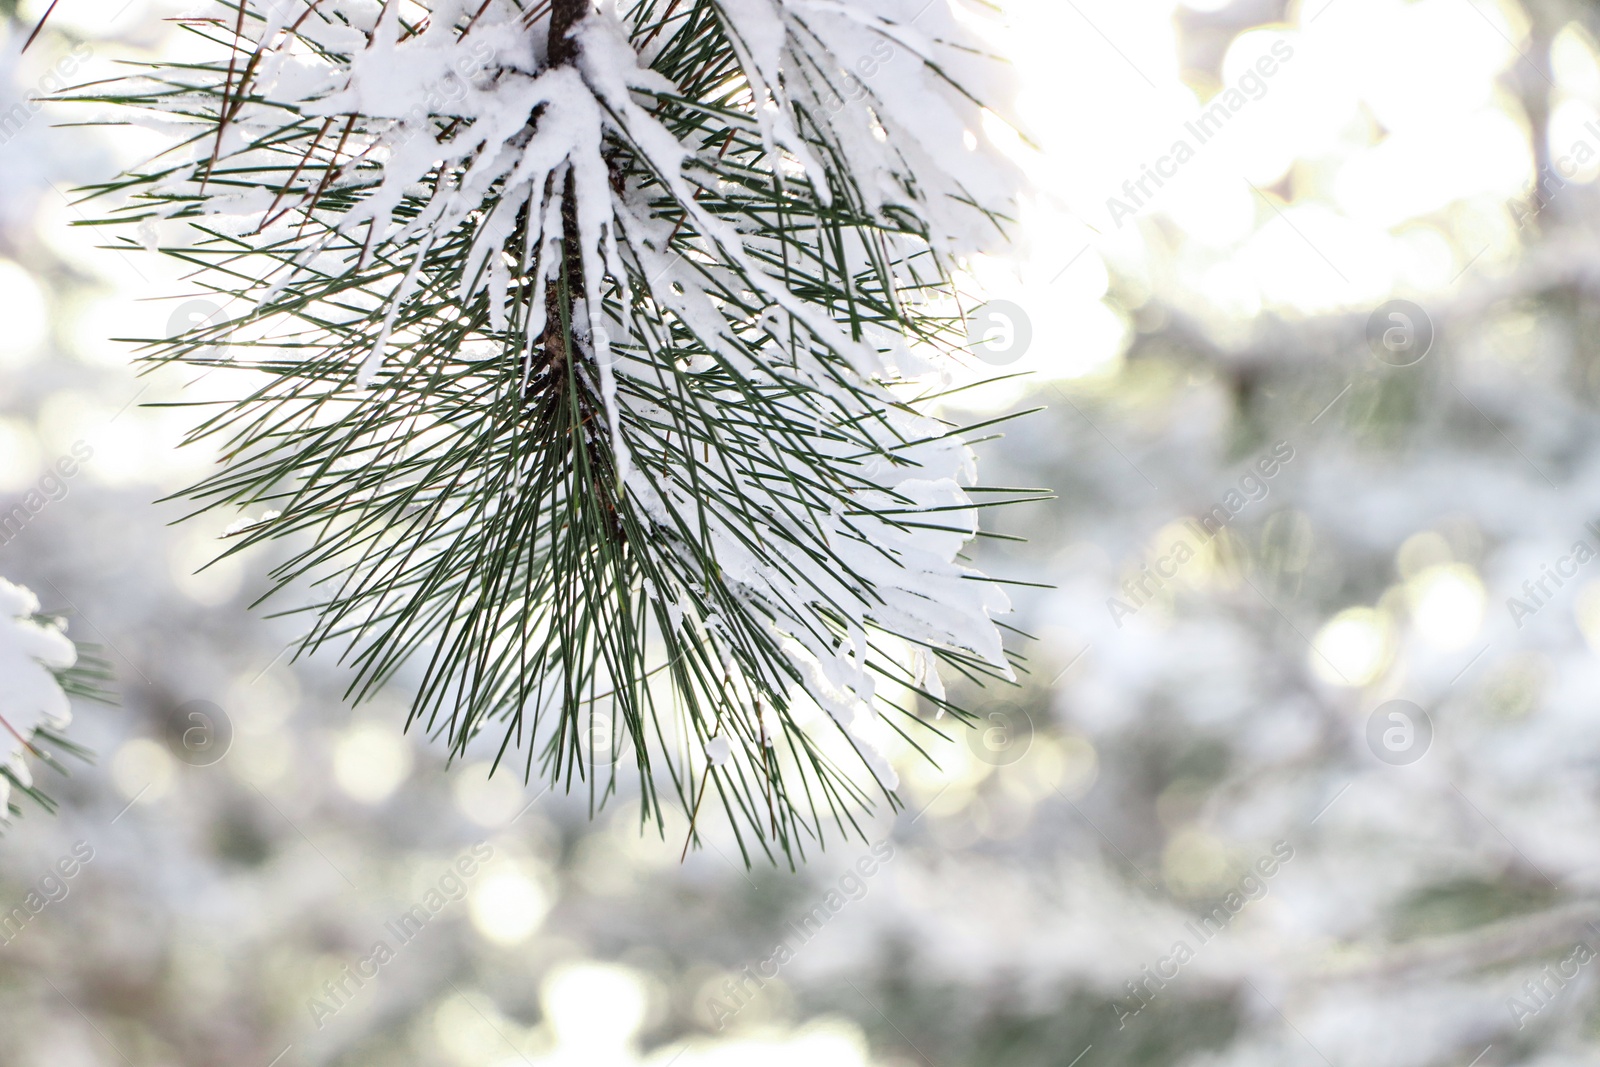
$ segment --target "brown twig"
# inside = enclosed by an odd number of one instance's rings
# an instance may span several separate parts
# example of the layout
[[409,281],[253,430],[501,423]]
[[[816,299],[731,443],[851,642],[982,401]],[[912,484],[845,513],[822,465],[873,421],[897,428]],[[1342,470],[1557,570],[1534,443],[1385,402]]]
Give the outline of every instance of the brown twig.
[[[272,214],[292,186],[332,125],[335,116],[329,116],[298,164],[276,196],[272,203],[263,215],[263,220],[256,232],[260,233],[277,218]],[[293,209],[285,208],[285,212]]]
[[[238,5],[233,46],[230,52],[230,60],[223,93],[215,145],[200,182],[200,192],[204,192],[206,183],[211,175],[213,167],[220,157],[224,132],[230,117],[229,105],[233,79],[239,52],[239,43],[243,35],[243,24],[247,0],[237,0]],[[242,81],[240,88],[242,97],[243,86]]]
[[323,193],[339,169],[337,161],[356,120],[356,115],[352,113],[334,151],[332,159],[311,199],[310,203],[305,209],[305,213],[296,235],[297,240],[303,235],[304,229]]
[[5,719],[3,715],[0,715],[0,723],[31,753],[37,757],[42,757],[40,750],[24,737]]
[[652,31],[638,46],[641,51],[649,46],[662,31],[680,4],[682,0],[672,0],[667,10],[661,17]]
[[555,66],[573,63],[577,57],[577,43],[571,39],[571,30],[582,20],[589,10],[588,0],[553,0],[551,7],[551,18],[548,42],[549,64]]

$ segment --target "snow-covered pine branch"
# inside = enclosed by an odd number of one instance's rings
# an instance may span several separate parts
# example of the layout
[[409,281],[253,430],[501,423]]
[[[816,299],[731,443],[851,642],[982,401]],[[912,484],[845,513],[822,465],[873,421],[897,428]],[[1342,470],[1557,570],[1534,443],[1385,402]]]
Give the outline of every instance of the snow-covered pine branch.
[[29,760],[33,756],[59,768],[50,752],[40,747],[41,741],[77,755],[81,751],[58,735],[71,722],[70,693],[82,693],[83,671],[73,671],[78,665],[78,651],[59,620],[41,616],[38,598],[28,589],[0,578],[0,817],[20,811],[11,795],[13,788],[49,809],[54,804],[35,787]]
[[[204,504],[274,509],[238,534],[239,547],[291,534],[309,535],[273,576],[321,590],[304,648],[348,642],[359,699],[415,658],[424,664],[413,715],[460,750],[492,723],[555,783],[584,778],[603,801],[619,754],[638,763],[646,818],[660,819],[656,765],[686,808],[696,813],[710,783],[741,834],[792,854],[897,785],[873,730],[922,725],[916,699],[948,709],[939,666],[976,681],[1013,677],[996,623],[1007,597],[958,557],[978,528],[973,459],[954,427],[926,414],[944,361],[965,341],[949,283],[961,257],[1000,244],[1013,178],[976,147],[1004,73],[950,0],[621,0],[594,10],[588,2],[271,0],[189,24],[208,45],[205,62],[164,67],[79,97],[124,105],[182,138],[168,154],[100,191],[130,195],[113,218],[138,224],[139,242],[191,262],[228,314],[154,350],[156,360],[223,363],[256,371],[243,395],[195,429],[220,444],[227,466],[193,491]],[[838,730],[808,723],[819,706]]]

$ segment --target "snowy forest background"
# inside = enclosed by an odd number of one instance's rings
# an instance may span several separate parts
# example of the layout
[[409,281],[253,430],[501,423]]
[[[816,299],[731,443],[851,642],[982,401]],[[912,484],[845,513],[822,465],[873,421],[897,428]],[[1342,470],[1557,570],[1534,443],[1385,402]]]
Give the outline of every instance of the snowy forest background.
[[[1598,1047],[1594,952],[1600,944],[1600,669],[1600,351],[1600,10],[1561,0],[1005,1],[1003,44],[1023,83],[1019,112],[1042,151],[1017,151],[1033,183],[1014,260],[974,263],[970,286],[1010,327],[1004,369],[1030,376],[974,393],[972,417],[1042,406],[979,449],[989,484],[1051,487],[1059,500],[998,512],[978,562],[999,576],[1055,586],[1014,595],[1032,669],[1020,690],[966,695],[992,725],[924,763],[899,754],[907,810],[793,872],[743,864],[715,839],[679,863],[685,825],[641,838],[629,803],[590,821],[586,803],[444,763],[436,747],[401,735],[403,696],[349,710],[336,662],[286,663],[294,622],[248,612],[269,558],[240,556],[201,572],[223,519],[169,526],[183,506],[150,503],[205,474],[215,457],[176,446],[190,414],[149,404],[207,396],[207,381],[135,376],[122,337],[171,334],[207,310],[147,299],[174,287],[159,262],[97,250],[68,194],[148,152],[151,142],[68,126],[30,100],[168,46],[185,6],[132,0],[65,0],[25,57],[19,46],[42,11],[24,5],[6,28],[0,158],[0,502],[51,498],[0,550],[0,574],[31,588],[115,667],[119,707],[79,704],[72,732],[99,760],[49,784],[61,812],[30,811],[0,839],[0,905],[53,898],[0,940],[0,1064],[461,1065],[570,1064],[1481,1065],[1594,1063]],[[202,720],[227,741],[199,757],[180,740]],[[70,479],[48,473],[63,455],[83,460]]]

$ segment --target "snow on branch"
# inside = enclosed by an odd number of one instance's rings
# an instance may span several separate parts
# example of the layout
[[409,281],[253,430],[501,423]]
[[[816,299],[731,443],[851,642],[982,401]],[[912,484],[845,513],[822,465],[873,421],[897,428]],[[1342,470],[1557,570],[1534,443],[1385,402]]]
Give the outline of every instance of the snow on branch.
[[39,616],[40,602],[31,591],[0,578],[0,729],[0,811],[7,810],[12,786],[33,794],[33,779],[28,756],[47,757],[35,744],[42,732],[47,736],[68,726],[72,716],[67,692],[63,690],[61,675],[75,666],[78,658],[76,648],[58,621]]
[[[917,724],[916,697],[948,709],[936,662],[975,680],[1014,678],[993,618],[1009,609],[1002,591],[959,559],[978,528],[972,453],[923,403],[964,341],[957,316],[939,304],[962,257],[1001,245],[1015,177],[975,148],[992,118],[978,100],[1005,91],[1005,73],[950,4],[804,0],[637,0],[608,4],[274,0],[193,25],[215,51],[211,63],[156,69],[94,96],[188,133],[166,156],[98,191],[125,195],[113,218],[138,223],[141,241],[202,267],[201,283],[235,304],[233,319],[154,347],[154,358],[206,363],[219,333],[231,335],[233,364],[265,372],[267,383],[195,431],[226,443],[230,467],[194,491],[210,504],[269,504],[282,514],[239,535],[245,544],[301,531],[316,542],[275,574],[327,589],[307,648],[335,638],[353,643],[359,696],[392,677],[415,652],[427,663],[414,714],[460,750],[491,721],[505,722],[507,746],[531,726],[555,781],[583,775],[581,737],[601,705],[615,710],[614,746],[647,770],[663,758],[685,806],[698,810],[707,777],[758,838],[809,838],[867,798],[803,721],[802,706],[823,708],[885,792],[897,783],[873,722],[889,704]],[[704,743],[732,736],[735,758],[703,767]],[[817,787],[788,793],[785,767]]]

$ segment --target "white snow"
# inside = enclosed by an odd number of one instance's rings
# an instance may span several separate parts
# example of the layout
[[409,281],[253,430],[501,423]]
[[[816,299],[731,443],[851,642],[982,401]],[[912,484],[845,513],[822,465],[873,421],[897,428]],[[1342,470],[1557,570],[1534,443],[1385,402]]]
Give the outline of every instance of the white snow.
[[[59,627],[34,620],[41,604],[31,591],[0,578],[0,762],[25,784],[33,782],[27,761],[28,743],[39,728],[61,728],[71,722],[69,701],[51,670],[71,667],[76,661],[76,648]],[[0,813],[4,808],[11,785],[0,777]]]

